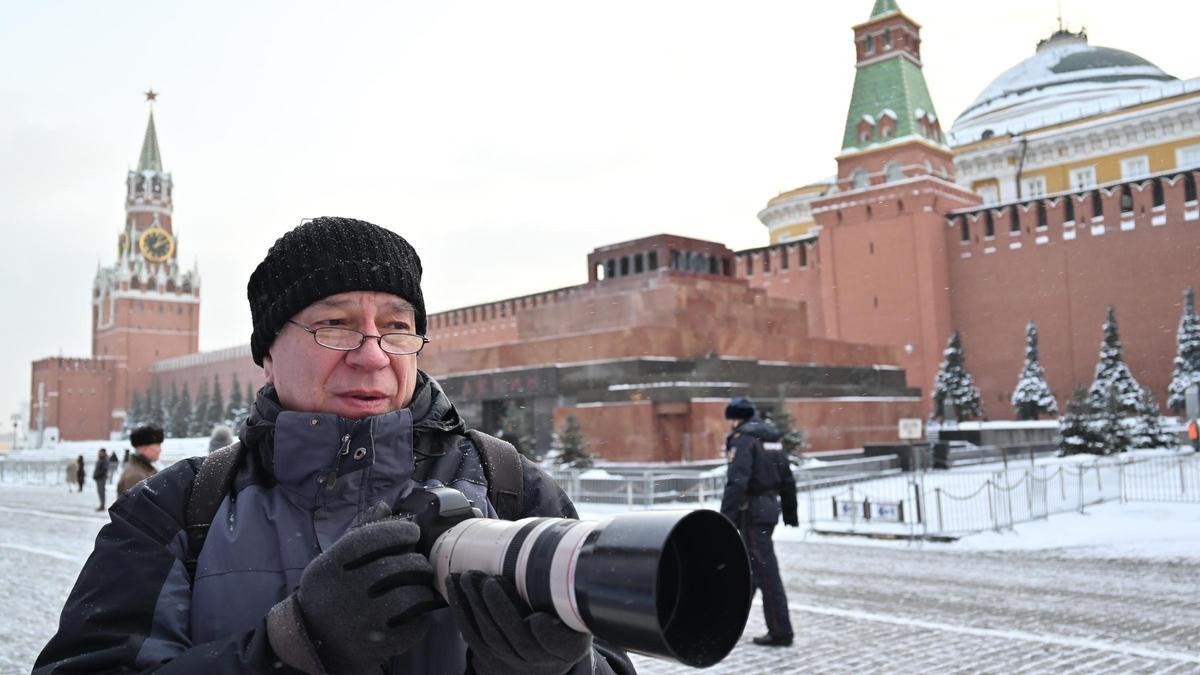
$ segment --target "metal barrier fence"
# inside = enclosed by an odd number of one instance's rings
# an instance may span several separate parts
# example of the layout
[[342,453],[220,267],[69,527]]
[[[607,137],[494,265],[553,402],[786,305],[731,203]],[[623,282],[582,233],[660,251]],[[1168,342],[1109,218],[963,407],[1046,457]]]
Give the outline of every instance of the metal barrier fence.
[[1093,462],[990,471],[916,472],[884,479],[861,481],[845,487],[809,491],[809,528],[857,531],[866,527],[874,531],[920,531],[924,534],[958,534],[1010,528],[1017,523],[1046,518],[1051,514],[1084,510],[1089,506],[1114,501],[1163,501],[1200,503],[1200,455],[1192,453],[1149,457],[1096,458]]
[[[649,507],[674,504],[707,504],[712,506],[721,499],[725,484],[724,471],[685,471],[640,470],[636,473],[609,474],[604,471],[571,469],[550,469],[546,471],[560,485],[572,501],[582,504],[606,504],[633,507]],[[795,468],[794,473],[799,489],[817,489],[900,474],[895,455],[815,463],[804,469]],[[29,459],[0,461],[0,483],[18,483],[40,485],[63,485],[66,481],[67,462],[59,458],[42,460]],[[87,471],[89,484],[91,467]]]
[[[936,534],[957,534],[1009,528],[1016,524],[1111,501],[1163,501],[1200,503],[1200,455],[1193,453],[1147,457],[1098,458],[1088,463],[1031,466],[992,471],[969,470],[901,472],[895,456],[824,462],[793,470],[798,488],[807,495],[800,502],[802,520],[807,519],[811,529],[878,529]],[[547,471],[575,503],[644,507],[693,504],[715,507],[724,492],[725,476],[722,471],[662,473],[645,469],[638,474],[612,475],[593,470],[554,469]],[[60,485],[66,484],[66,463],[60,460],[0,461],[0,483]]]

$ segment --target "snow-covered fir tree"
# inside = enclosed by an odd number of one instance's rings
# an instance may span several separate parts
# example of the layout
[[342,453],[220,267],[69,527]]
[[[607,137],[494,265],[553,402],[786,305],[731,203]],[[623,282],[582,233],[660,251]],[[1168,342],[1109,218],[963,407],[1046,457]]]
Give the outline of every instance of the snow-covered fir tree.
[[157,379],[153,379],[147,394],[147,408],[145,416],[145,424],[152,424],[163,429],[166,416],[163,409],[164,399],[161,386]]
[[225,414],[225,405],[224,398],[219,377],[214,374],[212,390],[210,395],[209,406],[204,419],[204,427],[200,435],[205,436],[210,435],[216,426],[223,423]]
[[189,386],[186,382],[173,407],[168,432],[171,437],[181,438],[189,435],[191,426],[192,404]]
[[983,413],[979,389],[974,384],[973,379],[964,366],[965,359],[959,332],[955,330],[950,337],[934,383],[933,392],[933,416],[940,419],[944,417],[946,402],[953,403],[956,409],[957,419],[962,420],[981,417]]
[[189,436],[194,437],[199,437],[207,435],[211,430],[211,428],[205,428],[205,419],[210,403],[210,396],[209,389],[210,385],[208,377],[202,377],[198,385],[198,391],[194,404],[190,427]]
[[1093,382],[1088,392],[1090,402],[1093,408],[1099,410],[1104,408],[1110,390],[1114,390],[1121,412],[1136,410],[1142,389],[1123,360],[1122,350],[1114,308],[1110,306],[1107,311],[1107,317],[1103,327],[1103,336]]
[[1099,410],[1092,425],[1099,433],[1104,454],[1115,454],[1128,451],[1130,444],[1129,432],[1123,422],[1123,408],[1120,397],[1114,385],[1105,398],[1103,407]]
[[245,403],[243,399],[243,393],[237,373],[233,372],[224,424],[231,428],[235,428],[246,415]]
[[582,432],[581,427],[575,415],[568,415],[563,430],[555,436],[555,448],[557,456],[557,461],[560,465],[575,468],[586,468],[593,466],[593,457],[586,451],[587,443]]
[[165,435],[171,435],[174,428],[174,417],[178,409],[180,397],[178,387],[176,382],[172,381],[163,401],[162,407],[163,411],[163,419],[162,428]]
[[1151,391],[1147,388],[1143,388],[1130,433],[1130,441],[1131,447],[1141,449],[1152,448],[1175,447],[1178,443],[1174,436],[1163,429],[1161,422],[1160,411]]
[[127,412],[125,424],[125,434],[126,438],[130,432],[143,424],[143,419],[145,415],[145,402],[140,392],[135,389],[133,392],[129,409]]
[[500,428],[495,434],[495,436],[509,442],[522,454],[531,460],[537,461],[539,457],[536,446],[536,439],[524,432],[524,406],[508,398],[504,403],[502,408],[499,422]]
[[1080,385],[1074,389],[1074,397],[1067,403],[1066,412],[1059,419],[1058,444],[1058,455],[1087,454],[1101,454],[1103,450],[1103,443],[1101,438],[1092,427],[1093,412],[1087,393]]
[[1185,290],[1184,305],[1177,333],[1177,355],[1174,361],[1173,375],[1168,390],[1167,406],[1173,411],[1184,412],[1186,407],[1186,393],[1189,386],[1200,383],[1200,321],[1195,310],[1195,296],[1193,287]]
[[1026,339],[1026,358],[1011,399],[1012,404],[1020,420],[1037,420],[1041,414],[1056,415],[1058,410],[1056,401],[1045,379],[1043,367],[1040,363],[1038,351],[1038,334],[1035,322],[1031,321],[1027,324]]
[[780,441],[786,453],[799,456],[803,450],[809,447],[804,431],[794,426],[794,416],[785,410],[783,410],[769,418],[776,426],[781,435]]

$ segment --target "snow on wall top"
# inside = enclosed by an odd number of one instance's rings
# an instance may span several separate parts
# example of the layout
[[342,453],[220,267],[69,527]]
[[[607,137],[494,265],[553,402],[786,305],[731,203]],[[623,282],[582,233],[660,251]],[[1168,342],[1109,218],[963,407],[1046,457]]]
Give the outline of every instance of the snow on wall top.
[[1086,34],[1061,31],[1041,43],[1033,55],[998,76],[956,120],[951,132],[952,144],[959,145],[980,140],[988,130],[993,135],[1019,132],[1023,130],[1083,117],[1112,107],[1104,104],[1162,88],[1177,79],[1141,57],[1121,50],[1088,45]]

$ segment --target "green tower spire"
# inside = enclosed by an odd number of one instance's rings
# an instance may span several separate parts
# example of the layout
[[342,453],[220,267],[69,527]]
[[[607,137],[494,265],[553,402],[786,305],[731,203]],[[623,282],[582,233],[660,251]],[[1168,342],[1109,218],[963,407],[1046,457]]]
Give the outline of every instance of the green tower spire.
[[143,142],[138,165],[138,172],[147,171],[162,172],[163,170],[153,115],[153,111],[151,111]]
[[919,26],[900,12],[895,0],[876,0],[869,20],[855,27],[858,61],[852,94],[844,131],[842,152],[855,152],[919,138],[946,147],[938,119],[923,75],[920,58]]
[[873,8],[870,17],[874,18],[882,14],[893,12],[898,12],[899,8],[895,0],[876,0]]

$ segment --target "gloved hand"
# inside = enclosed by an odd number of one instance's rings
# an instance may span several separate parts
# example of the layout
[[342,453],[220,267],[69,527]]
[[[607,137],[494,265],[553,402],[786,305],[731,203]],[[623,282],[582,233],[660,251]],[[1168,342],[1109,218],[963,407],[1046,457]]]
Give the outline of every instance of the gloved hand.
[[541,611],[533,612],[509,580],[475,571],[451,576],[446,584],[449,603],[453,609],[458,626],[471,651],[468,670],[479,675],[562,675],[588,655],[592,646],[591,635],[572,630],[553,614]]
[[795,527],[799,526],[798,516],[795,510],[783,512],[783,521],[785,525]]
[[272,608],[267,617],[268,636],[272,647],[282,662],[312,675],[337,674],[358,674],[377,670],[386,659],[407,651],[424,636],[430,625],[428,611],[446,606],[432,586],[433,570],[427,558],[411,549],[421,535],[416,523],[389,518],[352,529],[305,567],[298,590]]

